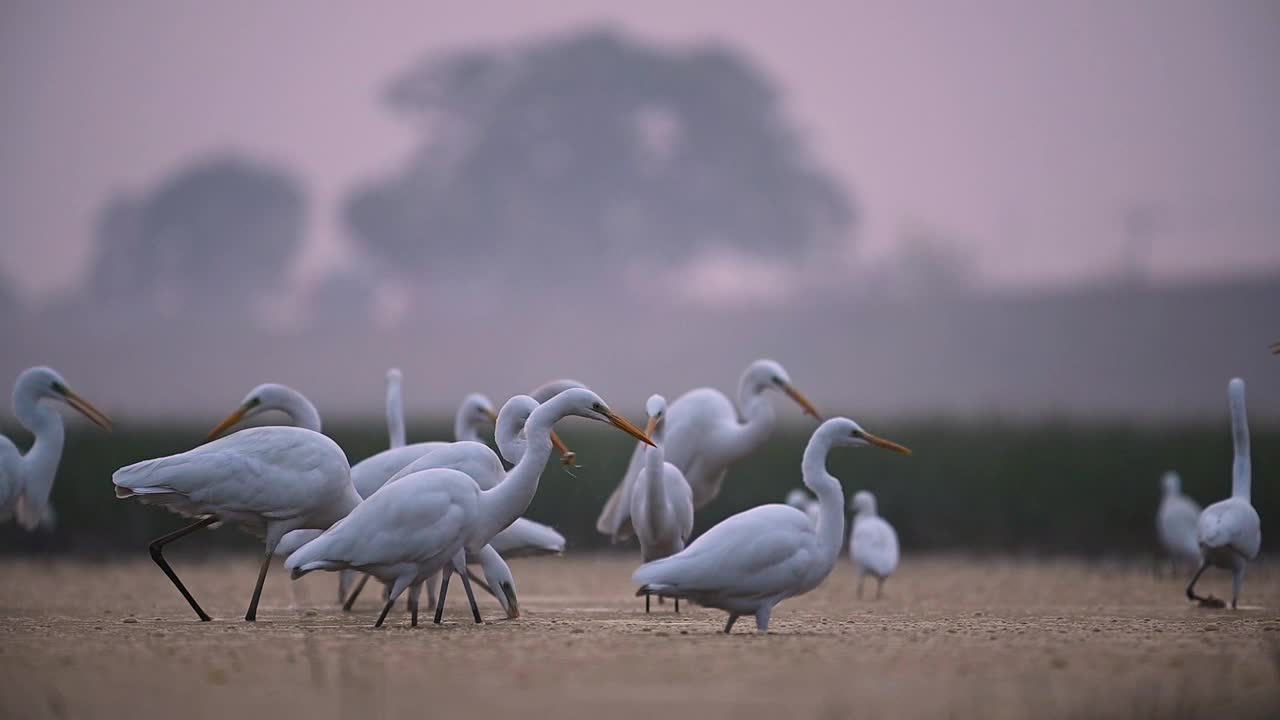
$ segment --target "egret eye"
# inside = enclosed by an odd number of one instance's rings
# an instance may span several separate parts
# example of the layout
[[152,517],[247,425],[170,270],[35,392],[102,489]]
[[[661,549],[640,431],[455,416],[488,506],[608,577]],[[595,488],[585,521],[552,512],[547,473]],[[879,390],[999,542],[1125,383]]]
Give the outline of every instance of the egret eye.
[[54,380],[51,384],[51,389],[55,392],[61,394],[66,394],[68,389],[62,382]]
[[592,409],[598,411],[603,411],[603,406],[599,403],[593,403]]
[[857,438],[861,437],[863,432],[857,429],[853,429],[850,433],[852,437]]

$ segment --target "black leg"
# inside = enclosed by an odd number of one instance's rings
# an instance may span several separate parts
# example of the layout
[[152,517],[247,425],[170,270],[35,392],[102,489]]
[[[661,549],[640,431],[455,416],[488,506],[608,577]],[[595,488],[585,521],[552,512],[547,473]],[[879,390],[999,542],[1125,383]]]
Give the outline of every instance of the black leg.
[[467,575],[471,581],[480,587],[484,591],[497,599],[497,594],[487,583],[477,576],[468,568]]
[[203,610],[185,587],[176,574],[164,559],[162,555],[162,550],[164,546],[193,532],[217,522],[217,517],[210,516],[202,519],[190,525],[165,535],[153,541],[149,546],[150,554],[154,562],[158,565],[184,597],[202,622],[212,620]]
[[408,600],[408,603],[411,616],[411,627],[417,627],[418,623],[419,602],[417,593],[411,593],[411,594]]
[[1194,589],[1195,585],[1202,574],[1209,566],[1208,561],[1203,561],[1199,569],[1193,577],[1186,589],[1186,595],[1188,599],[1198,602],[1203,606],[1220,607],[1222,602],[1211,596],[1207,597],[1202,597],[1195,594]]
[[674,600],[674,612],[678,614],[680,612],[679,607],[679,597],[675,597]]
[[350,612],[356,600],[367,583],[370,576],[364,573],[360,579],[352,590],[349,596],[345,601],[342,608],[344,612]]
[[268,548],[262,562],[253,595],[248,609],[245,616],[245,621],[251,622],[256,621],[256,615],[261,593],[263,589],[265,580],[271,561],[274,548]]
[[724,634],[729,634],[739,615],[734,613],[730,613],[726,624],[724,630]]
[[438,602],[434,619],[434,623],[438,625],[442,623],[442,618],[446,597],[448,585],[452,571],[449,567],[443,571],[441,582]]
[[395,603],[395,598],[391,598],[385,603],[384,607],[377,620],[374,627],[378,628],[382,627],[384,620]]
[[476,624],[482,624],[482,619],[467,573],[460,573],[463,583],[465,592],[467,596],[473,615],[474,620]]
[[646,599],[645,608],[646,613],[650,613],[650,603],[651,597],[649,593],[645,593],[645,601]]

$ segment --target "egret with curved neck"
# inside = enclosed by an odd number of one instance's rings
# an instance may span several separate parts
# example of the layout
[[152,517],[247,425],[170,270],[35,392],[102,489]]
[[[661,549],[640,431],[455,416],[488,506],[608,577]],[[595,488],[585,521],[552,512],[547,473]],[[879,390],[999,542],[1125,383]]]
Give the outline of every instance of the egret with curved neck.
[[[776,416],[767,394],[771,391],[781,392],[797,403],[807,414],[820,419],[817,409],[794,385],[786,371],[779,363],[769,360],[757,360],[747,367],[739,381],[736,406],[720,391],[705,387],[690,391],[679,397],[666,410],[665,461],[671,463],[683,473],[691,489],[694,509],[705,506],[717,496],[729,467],[747,456],[765,442],[774,429]],[[644,450],[637,445],[626,472],[597,520],[597,530],[617,541],[632,535],[631,499],[637,479],[644,465]]]
[[76,410],[100,427],[110,430],[111,424],[106,415],[73,391],[59,373],[49,367],[32,367],[20,373],[14,385],[12,399],[14,413],[20,424],[34,436],[34,441],[27,453],[22,454],[8,438],[0,435],[0,523],[15,515],[19,526],[31,531],[42,523],[50,523],[51,509],[49,501],[65,441],[64,421],[51,403],[61,402]]
[[[646,432],[656,444],[646,449],[646,464],[638,479],[638,486],[632,497],[631,516],[636,535],[640,543],[642,562],[649,562],[670,556],[683,550],[692,530],[693,510],[691,491],[682,473],[672,464],[665,462],[663,448],[665,433],[666,400],[660,395],[654,394],[646,401],[646,408],[649,418]],[[650,611],[650,596],[646,595],[645,604],[646,612]],[[679,613],[679,598],[675,598],[675,612]]]
[[813,590],[830,574],[844,541],[844,501],[840,482],[826,471],[826,458],[831,448],[874,446],[909,455],[907,448],[873,435],[848,418],[833,418],[823,423],[811,437],[803,455],[801,470],[804,484],[817,496],[820,507],[816,524],[801,510],[782,504],[765,505],[734,515],[707,531],[677,555],[643,565],[633,575],[633,581],[640,586],[636,595],[649,593],[684,598],[704,606],[725,610],[729,615],[724,631],[729,632],[740,615],[754,614],[758,632],[767,632],[773,608],[781,601]]

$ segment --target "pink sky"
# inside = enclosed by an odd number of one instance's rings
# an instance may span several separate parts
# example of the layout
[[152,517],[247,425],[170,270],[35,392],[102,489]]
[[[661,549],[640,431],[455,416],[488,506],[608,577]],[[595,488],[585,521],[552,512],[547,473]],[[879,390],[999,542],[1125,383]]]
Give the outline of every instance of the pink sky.
[[339,201],[356,181],[384,174],[404,158],[416,138],[378,102],[384,82],[428,51],[525,39],[536,34],[607,22],[654,43],[686,44],[712,38],[744,49],[785,89],[789,115],[810,139],[814,152],[847,183],[863,215],[854,240],[860,259],[886,255],[905,229],[926,226],[973,242],[984,281],[998,285],[1071,282],[1116,269],[1128,253],[1121,218],[1131,208],[1149,209],[1160,221],[1148,267],[1161,278],[1280,267],[1280,81],[1280,3],[1239,1],[882,3],[598,2],[423,2],[333,3],[140,1],[101,3],[6,2],[0,14],[0,273],[26,297],[42,301],[76,286],[87,271],[90,223],[110,192],[143,190],[196,155],[233,148],[288,165],[306,180],[312,201],[309,244],[302,279],[342,261],[346,230],[336,220]]

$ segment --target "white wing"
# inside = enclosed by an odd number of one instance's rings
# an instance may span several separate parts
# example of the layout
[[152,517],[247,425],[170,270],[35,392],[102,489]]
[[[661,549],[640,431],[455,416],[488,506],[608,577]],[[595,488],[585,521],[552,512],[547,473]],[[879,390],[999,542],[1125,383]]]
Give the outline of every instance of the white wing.
[[564,551],[566,543],[565,538],[553,528],[525,518],[518,518],[513,524],[496,535],[490,542],[490,546],[504,558],[513,558],[551,554],[560,554]]
[[855,518],[850,541],[850,556],[855,563],[882,578],[890,575],[897,567],[899,560],[899,545],[896,533],[890,524],[881,517]]
[[1230,548],[1247,559],[1256,558],[1260,548],[1261,538],[1259,517],[1255,509],[1246,501],[1234,497],[1214,504],[1204,510],[1198,519],[1197,534],[1199,544],[1208,548]]
[[397,471],[387,482],[389,484],[413,473],[428,469],[448,468],[468,475],[481,490],[491,489],[504,478],[505,472],[500,459],[486,444],[470,441],[459,441],[450,443],[439,443],[437,447],[422,455]]
[[432,451],[450,443],[433,441],[412,444],[386,450],[371,456],[351,467],[351,480],[358,494],[363,498],[367,498],[375,492],[392,477],[415,460]]

